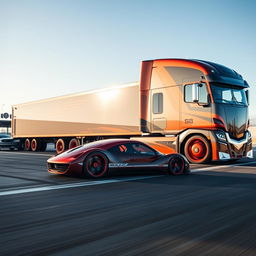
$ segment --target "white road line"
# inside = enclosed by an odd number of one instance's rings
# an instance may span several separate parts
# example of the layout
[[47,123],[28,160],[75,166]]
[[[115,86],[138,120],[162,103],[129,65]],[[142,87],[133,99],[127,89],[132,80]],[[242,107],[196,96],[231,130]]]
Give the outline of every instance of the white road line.
[[53,152],[51,153],[53,154],[48,153],[50,154],[46,153],[47,154],[40,153],[36,153],[30,152],[32,153],[28,152],[12,152],[14,151],[10,152],[4,151],[0,151],[0,154],[4,153],[2,154],[17,155],[28,155],[39,156],[37,155],[42,156],[52,156],[57,153]]
[[162,175],[156,175],[154,176],[147,176],[133,177],[118,179],[111,179],[95,181],[85,182],[67,184],[59,185],[45,186],[41,187],[29,188],[13,190],[5,191],[0,192],[0,196],[3,196],[20,194],[46,191],[63,189],[81,187],[91,186],[104,184],[117,183],[129,181],[132,181],[160,177],[164,176]]
[[213,166],[205,167],[197,169],[192,169],[191,172],[193,173],[206,171],[210,171],[218,169],[225,169],[235,167],[242,167],[240,166],[255,168],[256,170],[256,165],[255,167],[249,166],[248,165],[252,164],[256,164],[256,161],[252,161],[252,162],[241,163],[230,165],[223,165]]

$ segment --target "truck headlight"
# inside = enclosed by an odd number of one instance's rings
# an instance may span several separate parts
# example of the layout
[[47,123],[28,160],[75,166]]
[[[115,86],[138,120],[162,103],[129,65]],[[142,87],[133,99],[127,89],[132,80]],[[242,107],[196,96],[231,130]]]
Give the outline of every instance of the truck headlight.
[[218,139],[218,140],[225,141],[226,141],[226,137],[224,132],[220,131],[216,131],[218,132],[215,132],[215,134]]

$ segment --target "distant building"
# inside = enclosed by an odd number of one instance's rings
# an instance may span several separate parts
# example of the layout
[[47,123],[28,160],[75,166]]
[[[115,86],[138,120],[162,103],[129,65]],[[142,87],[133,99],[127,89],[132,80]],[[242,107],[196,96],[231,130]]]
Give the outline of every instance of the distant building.
[[11,133],[11,114],[10,114],[6,112],[2,113],[0,113],[0,133]]

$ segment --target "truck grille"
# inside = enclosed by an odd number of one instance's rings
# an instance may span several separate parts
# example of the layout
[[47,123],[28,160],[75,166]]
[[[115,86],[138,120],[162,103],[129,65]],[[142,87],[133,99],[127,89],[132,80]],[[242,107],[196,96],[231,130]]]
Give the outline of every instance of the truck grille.
[[4,143],[9,143],[13,142],[13,139],[2,139],[1,141]]
[[230,149],[231,147],[231,156],[234,158],[240,158],[246,155],[246,144],[242,146],[239,150],[233,145],[231,143]]
[[65,172],[67,170],[69,165],[67,164],[60,164],[52,163],[48,163],[48,168],[52,170],[54,170],[60,172]]

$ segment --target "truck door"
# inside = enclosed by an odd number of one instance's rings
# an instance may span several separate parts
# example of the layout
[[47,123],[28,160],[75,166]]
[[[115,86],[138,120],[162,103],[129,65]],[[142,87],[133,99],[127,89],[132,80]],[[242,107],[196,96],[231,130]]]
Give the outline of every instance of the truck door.
[[166,86],[168,87],[157,89],[151,90],[151,131],[155,133],[170,134],[175,134],[179,132],[180,128],[180,105],[181,95],[182,86]]
[[164,102],[164,94],[161,89],[157,89],[159,90],[152,90],[151,97],[152,104],[151,115],[151,131],[160,133],[164,130],[165,130],[167,126],[167,122],[165,113]]
[[[181,130],[192,128],[208,128],[212,127],[212,113],[208,89],[206,83],[197,83],[192,84],[185,84],[183,87],[184,97],[181,103]],[[196,85],[197,89],[197,100],[195,100],[194,89],[193,89]]]

